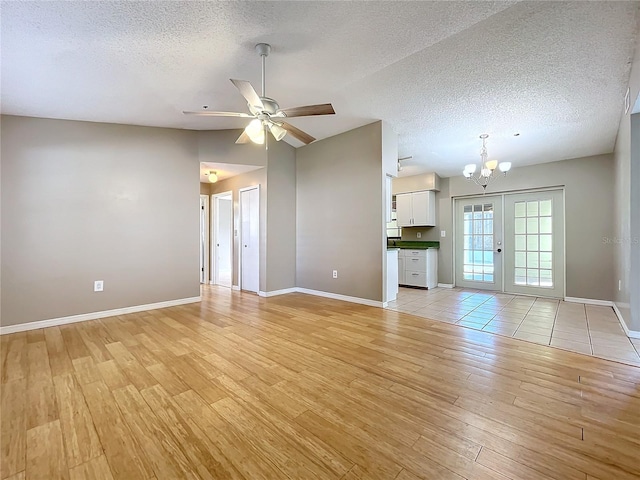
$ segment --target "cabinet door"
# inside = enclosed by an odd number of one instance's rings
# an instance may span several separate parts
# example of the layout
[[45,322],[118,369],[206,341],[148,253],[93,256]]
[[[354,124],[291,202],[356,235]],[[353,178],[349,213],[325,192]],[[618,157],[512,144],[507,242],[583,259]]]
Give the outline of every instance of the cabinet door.
[[413,221],[413,226],[435,226],[435,193],[431,191],[423,191],[419,192],[414,192],[412,195]]
[[400,194],[396,195],[396,213],[397,223],[399,227],[403,227],[412,226],[413,224],[412,220],[413,216],[412,209],[412,196],[411,192],[406,194]]
[[399,256],[398,259],[398,282],[401,286],[405,284],[405,259],[403,256]]

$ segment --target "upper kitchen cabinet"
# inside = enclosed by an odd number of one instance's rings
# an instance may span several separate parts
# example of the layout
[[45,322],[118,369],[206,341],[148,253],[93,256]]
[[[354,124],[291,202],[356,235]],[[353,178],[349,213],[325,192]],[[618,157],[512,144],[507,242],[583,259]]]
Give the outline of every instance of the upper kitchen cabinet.
[[419,191],[410,193],[396,194],[397,223],[399,227],[428,226],[436,226],[435,199],[435,191]]

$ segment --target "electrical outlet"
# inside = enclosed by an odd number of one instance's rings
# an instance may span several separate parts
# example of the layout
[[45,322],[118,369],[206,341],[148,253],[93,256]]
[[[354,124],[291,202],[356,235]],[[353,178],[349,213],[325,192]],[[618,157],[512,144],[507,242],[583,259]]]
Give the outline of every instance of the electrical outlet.
[[338,272],[337,270],[333,270],[332,275],[333,278],[336,279],[338,278]]
[[446,237],[446,232],[445,230],[441,230],[440,234],[442,238]]
[[100,280],[96,280],[98,281],[94,281],[94,292],[102,292],[104,288],[104,281]]
[[421,232],[417,232],[416,237],[417,235],[418,240],[419,239],[422,237],[422,233]]

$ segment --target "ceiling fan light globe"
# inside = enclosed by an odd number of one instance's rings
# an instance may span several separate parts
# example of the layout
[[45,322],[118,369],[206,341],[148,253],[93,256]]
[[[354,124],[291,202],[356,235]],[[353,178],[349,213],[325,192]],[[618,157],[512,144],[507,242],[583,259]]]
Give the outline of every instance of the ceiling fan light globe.
[[263,132],[262,122],[258,119],[254,119],[246,126],[245,131],[253,140],[253,136],[256,136],[260,134],[260,132]]
[[265,140],[265,133],[264,129],[261,128],[258,132],[252,134],[248,134],[252,142],[260,145],[264,144]]
[[270,130],[276,141],[278,141],[282,140],[285,136],[287,132],[286,130],[279,125],[273,123],[269,125]]

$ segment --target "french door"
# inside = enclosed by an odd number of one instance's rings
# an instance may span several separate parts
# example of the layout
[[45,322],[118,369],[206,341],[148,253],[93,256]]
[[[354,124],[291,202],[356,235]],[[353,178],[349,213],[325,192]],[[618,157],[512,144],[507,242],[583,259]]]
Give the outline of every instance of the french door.
[[469,288],[493,290],[502,290],[502,196],[485,196],[474,198],[456,200],[456,285]]
[[456,237],[455,244],[455,284],[462,287],[500,291],[510,293],[560,298],[564,297],[565,274],[564,255],[564,196],[562,190],[541,191],[457,199],[455,206]]
[[505,252],[505,277],[504,292],[561,298],[564,297],[564,210],[562,189],[538,192],[505,195],[504,212],[505,238],[508,242],[508,248]]

